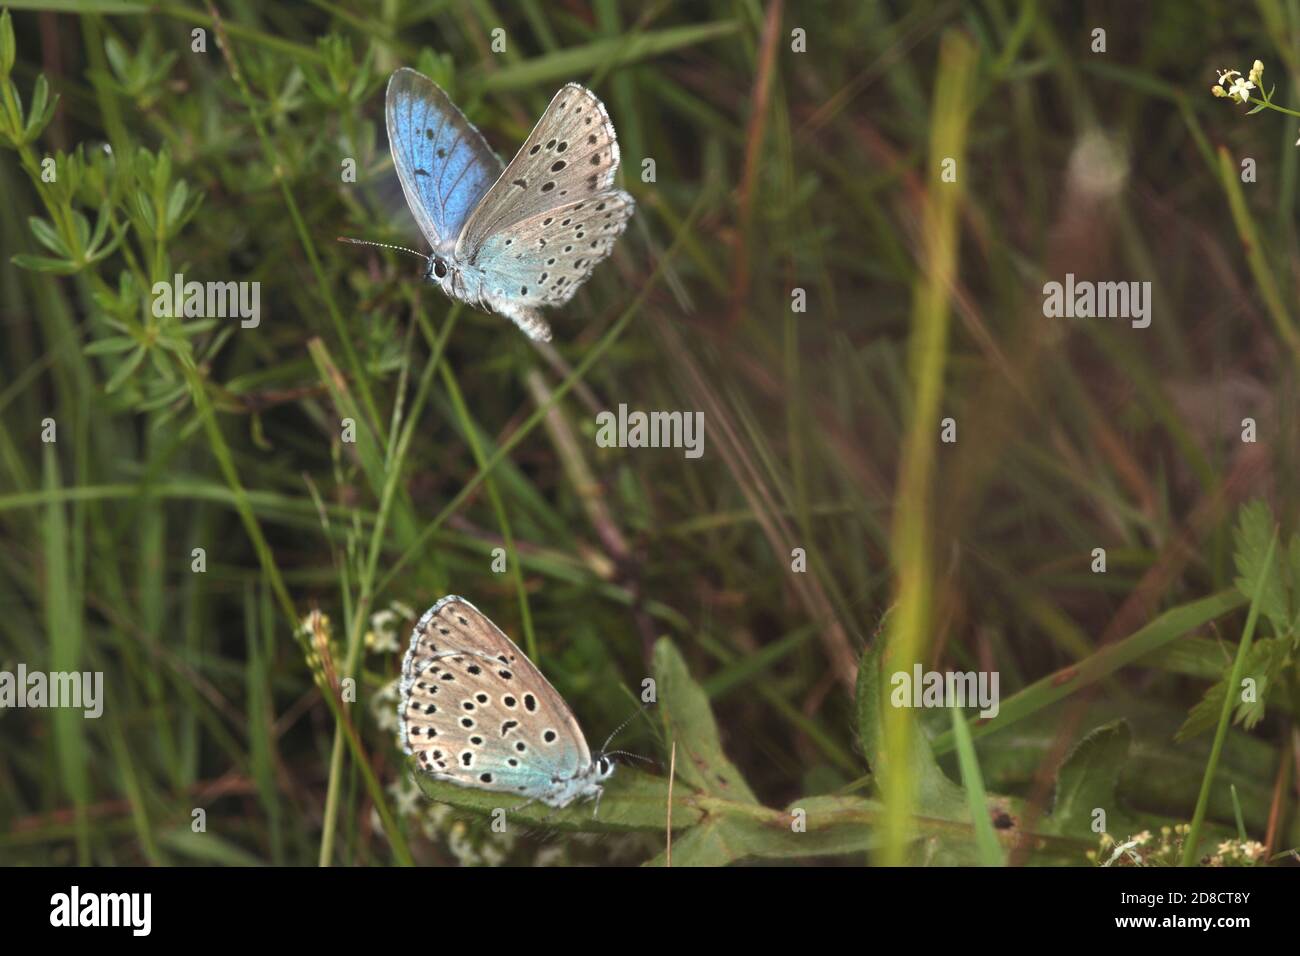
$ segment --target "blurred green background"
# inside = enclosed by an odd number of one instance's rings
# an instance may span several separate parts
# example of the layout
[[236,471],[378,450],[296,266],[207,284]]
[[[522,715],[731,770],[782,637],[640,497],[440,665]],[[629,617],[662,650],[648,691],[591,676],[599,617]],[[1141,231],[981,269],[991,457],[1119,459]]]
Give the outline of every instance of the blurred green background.
[[[1210,96],[1218,71],[1262,61],[1277,104],[1300,109],[1300,1],[1186,2],[490,2],[134,3],[130,0],[12,3],[0,42],[0,668],[103,671],[105,714],[95,721],[68,710],[0,710],[0,862],[12,864],[531,864],[668,862],[668,765],[675,763],[672,864],[750,861],[1093,865],[1112,856],[1106,837],[1133,839],[1145,861],[1285,861],[1295,845],[1300,549],[1297,522],[1297,119]],[[536,348],[503,319],[451,305],[403,255],[336,244],[339,235],[424,247],[398,189],[383,130],[383,85],[404,64],[434,77],[507,160],[562,82],[583,82],[609,107],[638,211],[610,260],[552,321],[555,342]],[[520,643],[571,704],[594,746],[637,709],[647,676],[660,698],[616,743],[657,763],[616,773],[599,813],[530,808],[502,834],[491,827],[492,796],[414,782],[394,743],[393,692],[412,617],[448,591],[465,595]],[[1000,717],[887,707],[888,676],[918,660],[926,669],[998,672]],[[596,413],[619,406],[705,413],[704,455],[596,446]],[[260,282],[261,322],[153,317],[148,289],[180,271],[187,279]],[[1152,323],[1044,317],[1042,286],[1065,278],[1152,283]],[[1258,700],[1223,707],[1237,651]]]

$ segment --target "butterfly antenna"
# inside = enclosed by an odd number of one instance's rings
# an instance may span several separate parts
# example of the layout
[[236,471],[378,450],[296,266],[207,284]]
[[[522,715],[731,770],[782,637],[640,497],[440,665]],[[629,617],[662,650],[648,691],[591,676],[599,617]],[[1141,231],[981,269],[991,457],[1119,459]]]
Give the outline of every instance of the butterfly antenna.
[[397,245],[357,239],[348,237],[338,237],[338,241],[358,245],[363,245],[396,250],[401,251],[426,260],[430,258],[429,256],[409,248]]
[[602,752],[602,756],[623,756],[638,760],[650,764],[655,764],[656,761],[648,757],[623,750],[615,750]]
[[646,702],[636,711],[621,723],[607,738],[600,750],[600,755],[604,755],[608,752],[606,749],[611,741],[636,718],[646,711],[651,702]]

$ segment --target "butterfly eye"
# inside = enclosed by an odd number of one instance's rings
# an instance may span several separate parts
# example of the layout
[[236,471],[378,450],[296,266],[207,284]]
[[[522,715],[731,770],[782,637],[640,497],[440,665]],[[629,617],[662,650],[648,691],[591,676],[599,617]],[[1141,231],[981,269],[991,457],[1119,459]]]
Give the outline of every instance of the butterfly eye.
[[440,259],[435,259],[433,266],[433,275],[438,279],[442,279],[446,277],[448,270],[446,264]]

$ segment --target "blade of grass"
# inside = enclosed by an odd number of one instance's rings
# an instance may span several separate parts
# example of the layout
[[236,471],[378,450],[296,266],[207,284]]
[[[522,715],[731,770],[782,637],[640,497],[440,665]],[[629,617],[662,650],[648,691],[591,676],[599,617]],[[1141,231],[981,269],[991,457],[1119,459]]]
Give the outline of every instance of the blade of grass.
[[977,853],[982,866],[1005,866],[1005,856],[996,836],[987,804],[987,799],[977,758],[966,722],[959,708],[951,706],[950,712],[955,738],[962,781],[970,808]]
[[[961,194],[959,185],[934,183],[923,212],[921,261],[922,273],[914,290],[911,351],[911,413],[901,455],[896,492],[894,529],[891,535],[896,578],[894,609],[890,616],[889,670],[908,671],[924,658],[931,630],[934,587],[930,549],[932,481],[937,466],[935,451],[947,349],[950,295],[956,271],[959,241],[958,222]],[[970,96],[974,87],[975,52],[963,35],[951,33],[943,37],[928,151],[935,179],[940,161],[951,156],[962,167],[970,113]],[[882,862],[889,866],[906,863],[914,796],[910,760],[916,728],[912,708],[890,707],[885,710],[884,747],[891,771],[884,785],[885,823]]]
[[1249,267],[1258,287],[1259,292],[1283,342],[1289,347],[1296,361],[1300,363],[1300,335],[1297,331],[1267,256],[1267,246],[1252,217],[1241,187],[1240,174],[1235,160],[1227,148],[1220,146],[1218,152],[1220,177]]
[[[73,571],[69,564],[69,534],[64,506],[54,502],[47,508],[42,532],[45,563],[45,621],[49,643],[50,670],[69,673],[80,672],[83,660],[83,617],[80,599],[76,592]],[[78,864],[84,866],[91,863],[90,828],[87,812],[90,794],[85,741],[86,722],[81,713],[70,708],[56,708],[52,715],[54,742],[63,788],[74,804],[76,845]],[[51,490],[60,484],[60,472],[55,443],[43,444],[45,487]]]
[[[1106,645],[1084,660],[1041,678],[1002,702],[997,717],[975,719],[972,723],[972,739],[976,739],[1020,721],[1164,647],[1191,631],[1241,606],[1246,601],[1235,588],[1229,588],[1214,595],[1171,609],[1123,640]],[[949,731],[937,736],[931,744],[936,755],[951,751],[955,745],[954,735]]]
[[1235,690],[1240,687],[1245,661],[1250,649],[1260,611],[1261,597],[1270,575],[1278,535],[1275,528],[1251,602],[1241,641],[1238,648],[1228,684],[1229,691],[1225,696],[1193,816],[1180,861],[1180,866],[1191,866],[1195,864],[1201,831],[1203,826],[1211,788],[1237,696]]
[[480,90],[497,92],[526,89],[606,68],[626,65],[727,36],[740,29],[737,21],[721,21],[714,23],[691,25],[641,33],[628,40],[620,37],[597,40],[582,46],[568,48],[488,72],[481,67],[471,71],[471,78],[478,83]]

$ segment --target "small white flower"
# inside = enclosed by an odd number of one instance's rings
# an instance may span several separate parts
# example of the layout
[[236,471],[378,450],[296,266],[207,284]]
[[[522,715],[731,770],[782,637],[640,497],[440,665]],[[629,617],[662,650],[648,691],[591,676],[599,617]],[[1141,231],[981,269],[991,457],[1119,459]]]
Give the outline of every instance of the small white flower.
[[388,789],[395,802],[395,810],[399,816],[406,816],[414,814],[420,807],[421,792],[414,782],[406,775],[389,784]]
[[1264,66],[1260,60],[1256,59],[1253,64],[1249,74],[1249,81],[1257,86],[1262,83],[1262,74],[1264,71]]
[[1255,88],[1255,84],[1248,79],[1244,79],[1238,76],[1233,82],[1228,91],[1229,96],[1239,103],[1244,104],[1248,103],[1250,99],[1249,91]]
[[473,843],[468,834],[468,829],[463,821],[457,821],[452,826],[448,835],[448,848],[452,855],[464,866],[474,866],[480,862],[480,857]]
[[1141,857],[1131,850],[1138,845],[1139,841],[1135,840],[1131,840],[1125,843],[1117,845],[1114,851],[1108,860],[1101,865],[1104,867],[1109,867],[1115,863],[1122,856],[1126,855],[1139,865],[1141,865]]
[[370,619],[371,629],[366,636],[366,644],[369,650],[376,653],[391,653],[396,652],[400,649],[396,634],[396,625],[398,621],[398,616],[393,610],[385,609],[372,614]]
[[386,732],[395,734],[398,729],[397,706],[399,695],[399,679],[394,679],[379,689],[370,699],[369,703],[372,714],[380,730]]
[[330,619],[328,615],[316,611],[312,611],[302,618],[300,622],[300,630],[303,635],[309,638],[315,638],[315,622],[318,616],[321,631],[328,636],[330,632]]

